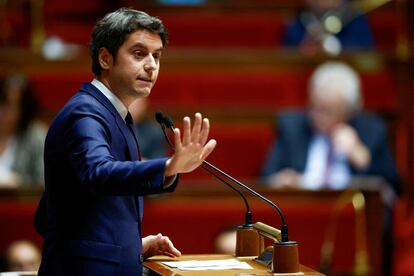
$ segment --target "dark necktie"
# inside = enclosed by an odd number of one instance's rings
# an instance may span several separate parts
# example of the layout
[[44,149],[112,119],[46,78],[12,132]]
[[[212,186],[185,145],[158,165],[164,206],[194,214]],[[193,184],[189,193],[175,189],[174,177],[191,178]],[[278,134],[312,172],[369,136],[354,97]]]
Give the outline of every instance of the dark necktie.
[[331,171],[333,163],[334,153],[334,148],[331,139],[328,139],[327,144],[328,142],[328,150],[327,154],[326,165],[323,178],[322,187],[323,188],[325,188],[330,189],[331,187],[330,179]]
[[131,114],[128,112],[125,118],[126,125],[127,125],[129,130],[130,130],[132,136],[133,136],[137,151],[138,155],[138,160],[141,160],[141,156],[139,147],[136,135],[135,136],[135,131],[134,129],[135,127]]
[[[128,112],[126,117],[125,118],[126,125],[127,125],[130,132],[133,137],[133,139],[135,142],[138,158],[138,160],[141,160],[141,157],[139,147],[135,133],[134,129],[135,127],[131,114]],[[141,236],[142,234],[141,230],[141,226],[143,207],[143,202],[142,197],[140,197],[134,196],[134,201],[137,209],[139,213],[138,216],[139,216],[138,223],[138,229]]]

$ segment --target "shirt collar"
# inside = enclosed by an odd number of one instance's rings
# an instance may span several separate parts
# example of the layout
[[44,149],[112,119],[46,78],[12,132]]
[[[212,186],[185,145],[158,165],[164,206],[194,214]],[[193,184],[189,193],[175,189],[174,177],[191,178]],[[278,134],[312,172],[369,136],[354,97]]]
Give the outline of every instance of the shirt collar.
[[94,78],[91,83],[93,85],[101,92],[102,92],[107,99],[111,102],[119,114],[120,114],[121,118],[125,119],[127,114],[128,114],[128,110],[119,98],[114,94],[101,82],[95,78]]

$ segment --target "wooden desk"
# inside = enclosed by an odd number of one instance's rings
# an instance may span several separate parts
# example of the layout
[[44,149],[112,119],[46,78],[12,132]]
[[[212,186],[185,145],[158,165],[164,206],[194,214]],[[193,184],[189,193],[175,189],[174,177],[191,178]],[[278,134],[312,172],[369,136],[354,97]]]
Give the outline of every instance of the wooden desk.
[[[168,261],[175,260],[179,261],[194,260],[222,260],[227,259],[234,258],[234,256],[228,255],[185,255],[174,259],[164,256],[155,256],[148,259],[144,264],[150,271],[150,275],[161,275],[165,276],[182,275],[212,275],[212,274],[220,276],[223,275],[273,275],[269,269],[263,265],[254,261],[249,257],[237,258],[238,260],[246,262],[253,267],[253,269],[245,270],[219,270],[211,271],[213,270],[199,271],[184,271],[172,268],[171,268],[160,263],[163,261]],[[305,266],[301,265],[300,268],[302,273],[297,275],[324,275]]]

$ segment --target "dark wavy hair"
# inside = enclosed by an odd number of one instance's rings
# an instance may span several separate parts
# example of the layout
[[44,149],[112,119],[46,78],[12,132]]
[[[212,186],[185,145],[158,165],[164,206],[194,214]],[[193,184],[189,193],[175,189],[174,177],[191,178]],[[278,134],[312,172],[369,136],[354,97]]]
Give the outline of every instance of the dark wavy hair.
[[18,107],[20,111],[20,117],[18,121],[17,129],[17,133],[20,134],[24,133],[34,118],[36,118],[39,112],[40,108],[37,98],[26,77],[20,74],[9,74],[4,76],[0,77],[0,105],[6,104],[10,99],[10,93],[15,93],[14,91],[21,93],[19,100]]
[[118,50],[124,42],[128,35],[138,30],[146,30],[152,33],[158,34],[160,37],[164,46],[168,45],[168,33],[162,22],[159,18],[153,17],[144,12],[128,8],[121,8],[109,14],[97,22],[93,30],[91,40],[89,46],[89,52],[92,59],[92,71],[96,76],[100,76],[102,68],[99,63],[99,50],[102,48],[106,48],[112,55],[115,59]]

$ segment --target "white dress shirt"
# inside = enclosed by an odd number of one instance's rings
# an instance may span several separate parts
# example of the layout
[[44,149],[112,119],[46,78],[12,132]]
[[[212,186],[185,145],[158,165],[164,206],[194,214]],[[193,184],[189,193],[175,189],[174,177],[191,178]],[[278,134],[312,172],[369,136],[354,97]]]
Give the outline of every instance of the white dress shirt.
[[[323,188],[327,188],[337,190],[345,189],[351,179],[351,172],[345,156],[340,152],[334,149],[333,155],[328,175],[325,175],[328,161],[329,143],[330,143],[327,136],[320,134],[315,134],[312,138],[308,151],[306,164],[304,173],[301,180],[302,187],[309,189],[315,190]],[[325,179],[327,177],[327,187],[323,187]]]

